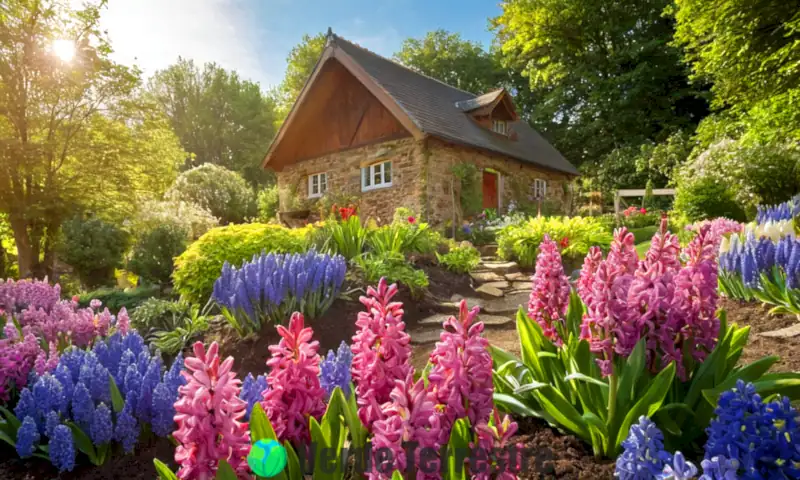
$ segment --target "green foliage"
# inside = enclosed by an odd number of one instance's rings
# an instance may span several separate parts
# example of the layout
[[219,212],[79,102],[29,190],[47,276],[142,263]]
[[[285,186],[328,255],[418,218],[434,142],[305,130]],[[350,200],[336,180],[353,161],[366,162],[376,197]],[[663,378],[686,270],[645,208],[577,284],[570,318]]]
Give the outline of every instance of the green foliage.
[[128,265],[128,270],[139,276],[143,280],[150,283],[160,285],[168,284],[173,270],[173,259],[185,251],[187,244],[187,231],[176,225],[167,223],[157,227],[143,235],[134,246]]
[[223,167],[208,163],[191,169],[181,174],[167,193],[167,198],[174,201],[192,202],[206,209],[223,223],[239,223],[255,215],[255,199],[253,191],[241,175]]
[[369,284],[374,284],[384,277],[388,283],[399,283],[409,288],[413,296],[421,295],[424,290],[428,287],[429,283],[427,275],[424,271],[415,269],[405,258],[402,254],[394,252],[387,252],[379,254],[366,254],[356,257],[356,262],[359,269],[364,277],[364,281]]
[[62,250],[63,260],[73,268],[85,286],[92,288],[100,286],[113,284],[115,269],[120,266],[129,241],[128,235],[124,231],[112,224],[97,218],[85,219],[78,217],[64,223]]
[[614,149],[662,141],[674,131],[693,128],[708,108],[701,92],[687,83],[687,67],[682,63],[680,50],[671,44],[674,25],[672,19],[662,16],[663,9],[673,3],[669,0],[641,0],[611,3],[601,0],[506,0],[501,5],[503,13],[492,21],[504,66],[523,71],[529,81],[530,95],[535,101],[529,120],[567,158],[579,165],[587,161],[600,161]]
[[142,286],[130,289],[123,290],[118,288],[103,288],[84,293],[79,295],[79,305],[82,307],[88,307],[92,299],[97,299],[101,301],[104,307],[106,307],[113,313],[118,312],[121,308],[125,307],[127,311],[134,311],[141,304],[150,298],[159,294],[159,286]]
[[468,163],[460,163],[452,166],[452,173],[460,181],[460,203],[463,216],[472,216],[482,211],[482,194],[480,172],[474,164]]
[[480,253],[471,244],[467,243],[452,248],[443,255],[437,253],[437,258],[440,264],[444,265],[447,269],[459,273],[467,273],[477,267],[480,262]]
[[566,238],[567,247],[562,247],[561,252],[563,256],[577,258],[586,255],[590,246],[597,245],[605,248],[609,246],[613,236],[603,223],[594,217],[538,217],[529,219],[521,223],[509,225],[503,228],[497,233],[498,253],[501,257],[507,260],[516,260],[523,266],[531,266],[535,264],[538,248],[545,234],[555,241],[560,242]]
[[159,331],[169,331],[173,330],[183,323],[185,318],[189,316],[191,309],[191,305],[182,301],[174,301],[156,298],[148,298],[134,309],[130,315],[131,322],[131,326],[137,330],[146,340],[152,340],[155,333]]
[[686,59],[692,67],[694,79],[711,82],[715,106],[740,105],[748,107],[757,101],[796,87],[800,79],[800,74],[796,67],[800,59],[797,42],[800,37],[800,20],[797,3],[774,0],[761,0],[754,2],[746,0],[727,0],[711,3],[700,0],[682,0],[670,9],[676,20],[675,43],[683,47]]
[[379,255],[394,253],[405,255],[416,253],[430,254],[436,251],[441,240],[441,236],[426,223],[409,223],[406,218],[377,228],[369,231],[367,241],[369,250]]
[[[621,215],[622,224],[629,229],[637,229],[649,227],[657,227],[660,223],[660,213],[656,212],[648,212],[643,214],[638,212],[633,213],[628,216]],[[653,236],[647,237],[648,239],[652,237]]]
[[262,190],[258,193],[257,200],[258,218],[260,222],[266,223],[276,218],[279,207],[279,193],[277,185],[275,185]]
[[191,60],[180,58],[175,64],[157,72],[148,82],[148,92],[155,100],[168,119],[183,148],[189,153],[185,156],[186,166],[195,166],[205,163],[212,163],[237,172],[252,186],[268,184],[274,180],[274,175],[261,168],[265,147],[275,133],[275,103],[272,97],[263,93],[257,83],[243,79],[234,71],[228,71],[213,63],[207,63],[200,68]]
[[427,33],[423,39],[407,38],[403,43],[399,52],[394,55],[395,60],[421,73],[463,90],[477,94],[484,93],[496,88],[506,76],[493,56],[484,51],[480,44],[463,39],[458,33],[451,33],[440,29]]
[[219,222],[208,210],[194,203],[179,201],[162,201],[151,200],[143,202],[140,206],[130,225],[129,230],[140,237],[143,232],[149,232],[162,225],[169,224],[182,229],[187,232],[187,238],[192,241],[196,240],[210,229],[218,226]]
[[209,329],[209,321],[207,316],[201,314],[197,305],[191,306],[186,314],[180,317],[180,321],[176,322],[170,330],[160,330],[152,331],[152,342],[155,347],[162,352],[168,355],[176,355],[197,338]]
[[277,122],[283,122],[322,54],[326,43],[326,36],[323,32],[313,36],[307,34],[303,36],[300,43],[293,47],[287,58],[287,65],[284,78],[279,87],[277,93],[278,101]]
[[337,220],[333,219],[326,222],[319,228],[312,233],[312,243],[316,245],[322,253],[339,254],[345,257],[348,261],[353,259],[360,255],[364,251],[367,241],[369,233],[368,229],[363,226],[358,215],[351,215],[345,220]]
[[689,381],[682,382],[675,374],[675,364],[671,363],[655,375],[647,367],[645,339],[640,340],[630,356],[614,363],[612,376],[603,378],[585,339],[580,341],[580,322],[585,307],[573,292],[562,337],[568,338],[563,347],[557,347],[546,337],[537,323],[530,320],[521,308],[518,314],[517,325],[522,355],[521,359],[493,346],[495,404],[520,416],[536,416],[556,427],[571,432],[591,444],[596,455],[610,457],[617,455],[631,425],[642,415],[654,418],[664,432],[668,443],[673,448],[685,451],[702,436],[710,421],[720,393],[734,386],[738,378],[754,382],[761,392],[788,394],[794,399],[798,382],[796,374],[767,374],[768,368],[778,360],[774,357],[768,357],[745,366],[737,366],[749,333],[749,328],[728,327],[723,312],[718,343],[703,363],[695,365],[689,373]]
[[276,225],[254,223],[241,225],[231,225],[212,229],[191,245],[185,252],[175,259],[175,269],[173,273],[173,281],[175,289],[186,300],[193,303],[205,303],[210,295],[215,281],[220,275],[224,261],[237,266],[263,251],[281,253],[300,253],[306,248],[305,238],[309,229],[290,229]]
[[685,183],[678,188],[674,205],[676,210],[685,216],[691,222],[708,218],[725,217],[740,221],[745,221],[745,212],[735,199],[730,186],[709,178],[700,178]]
[[636,244],[646,243],[649,247],[650,241],[655,233],[659,231],[659,227],[655,225],[637,228],[631,228],[630,231],[634,236],[634,240]]

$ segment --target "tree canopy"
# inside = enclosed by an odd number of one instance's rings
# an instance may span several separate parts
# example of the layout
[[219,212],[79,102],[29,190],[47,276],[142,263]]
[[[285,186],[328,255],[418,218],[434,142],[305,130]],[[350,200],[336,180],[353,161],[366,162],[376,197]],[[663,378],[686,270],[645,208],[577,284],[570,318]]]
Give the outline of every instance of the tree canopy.
[[205,64],[201,69],[192,61],[179,58],[176,64],[156,73],[148,83],[148,90],[168,118],[183,147],[189,153],[184,164],[188,168],[208,162],[238,172],[253,186],[269,183],[274,180],[261,167],[266,148],[275,133],[275,100],[263,93],[257,83],[241,79],[236,72],[228,71],[212,63]]
[[282,123],[288,114],[319,59],[325,47],[327,38],[325,32],[312,36],[307,34],[303,36],[301,42],[292,48],[288,56],[285,76],[277,91],[278,103],[278,122]]

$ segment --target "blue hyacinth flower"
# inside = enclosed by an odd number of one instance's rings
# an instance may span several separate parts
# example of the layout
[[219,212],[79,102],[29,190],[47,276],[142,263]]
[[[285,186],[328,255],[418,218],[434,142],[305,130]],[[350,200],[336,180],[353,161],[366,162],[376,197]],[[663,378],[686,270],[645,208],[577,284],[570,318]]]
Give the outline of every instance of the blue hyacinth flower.
[[54,430],[54,434],[49,443],[49,455],[52,463],[61,472],[70,471],[74,468],[76,453],[71,430],[65,425],[59,425]]
[[26,416],[17,432],[16,447],[17,452],[21,458],[26,458],[31,457],[39,443],[40,439],[39,428],[33,418],[29,416]]

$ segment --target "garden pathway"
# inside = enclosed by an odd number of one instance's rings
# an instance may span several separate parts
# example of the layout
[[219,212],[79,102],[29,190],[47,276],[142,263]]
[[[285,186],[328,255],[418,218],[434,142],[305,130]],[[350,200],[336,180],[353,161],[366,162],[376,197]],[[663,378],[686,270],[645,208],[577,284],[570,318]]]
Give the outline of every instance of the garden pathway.
[[[513,328],[516,314],[520,306],[527,305],[531,287],[530,276],[521,272],[518,263],[502,261],[496,256],[496,247],[484,251],[479,266],[470,273],[474,295],[465,296],[454,294],[450,298],[438,299],[439,305],[438,312],[418,322],[419,327],[409,332],[413,345],[432,344],[439,340],[442,324],[448,317],[457,315],[461,300],[466,300],[468,307],[479,306],[481,310],[480,319],[486,326],[488,330]],[[491,332],[487,332],[486,336],[492,338]]]

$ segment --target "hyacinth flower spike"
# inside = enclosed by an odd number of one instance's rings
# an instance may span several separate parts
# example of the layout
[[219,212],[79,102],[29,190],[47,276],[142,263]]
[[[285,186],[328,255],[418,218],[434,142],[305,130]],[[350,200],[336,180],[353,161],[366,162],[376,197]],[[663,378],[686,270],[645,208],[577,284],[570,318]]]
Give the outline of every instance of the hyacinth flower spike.
[[270,421],[280,441],[289,440],[299,447],[306,445],[310,442],[309,417],[319,420],[325,412],[325,391],[321,386],[319,377],[320,369],[320,358],[317,352],[319,346],[317,341],[312,341],[313,329],[304,326],[304,316],[296,311],[291,318],[288,327],[278,326],[277,329],[281,339],[278,345],[269,346],[272,357],[266,362],[270,369],[267,381],[270,388],[264,392],[261,405]]
[[250,474],[246,460],[250,447],[248,424],[241,421],[245,414],[246,404],[239,398],[240,382],[232,370],[233,358],[229,357],[221,364],[218,352],[219,346],[215,341],[206,352],[202,342],[196,342],[193,347],[194,357],[185,358],[186,371],[181,372],[188,382],[179,388],[180,397],[175,404],[177,429],[173,437],[180,443],[175,452],[175,461],[181,465],[177,475],[181,480],[206,479],[213,478],[221,460],[226,460],[241,479],[250,479]]
[[560,326],[564,325],[569,300],[570,290],[568,279],[564,273],[561,256],[557,244],[546,235],[539,247],[540,252],[537,257],[535,273],[532,278],[533,287],[530,296],[528,308],[528,316],[540,325],[545,336],[552,340],[558,346],[562,345],[564,339],[560,338],[558,331]]

